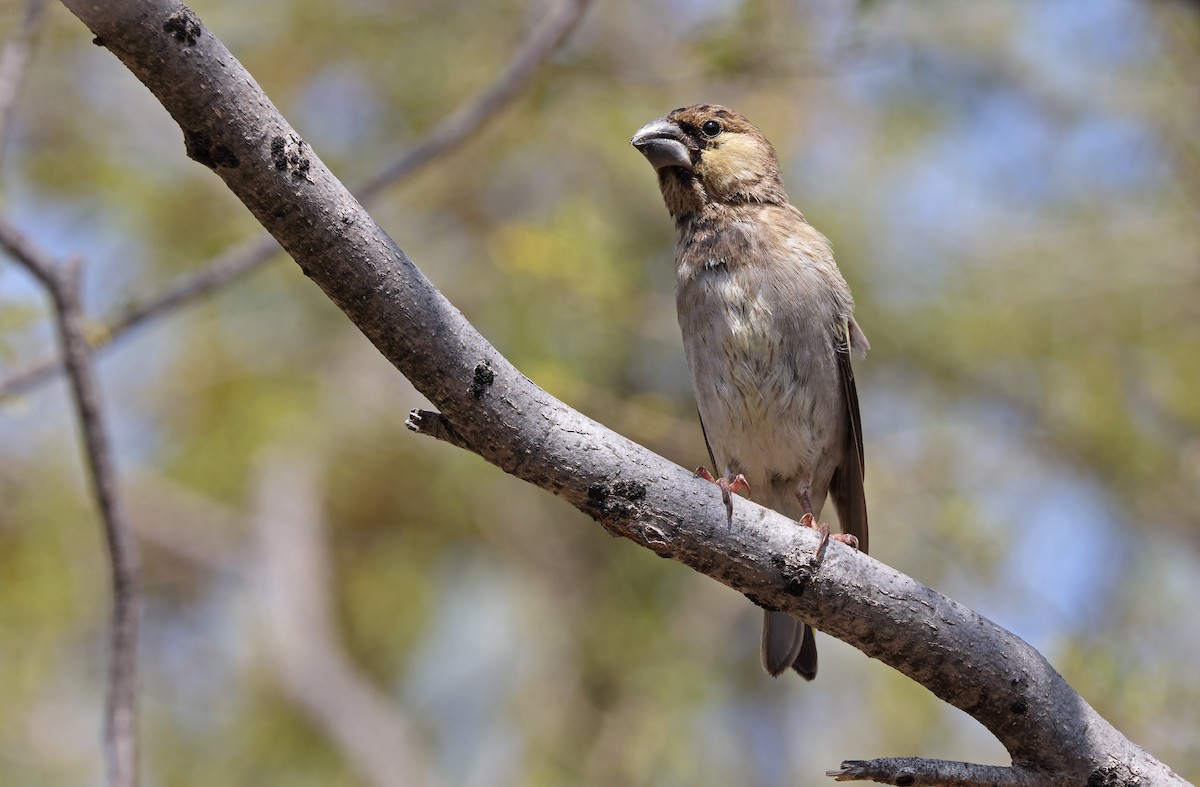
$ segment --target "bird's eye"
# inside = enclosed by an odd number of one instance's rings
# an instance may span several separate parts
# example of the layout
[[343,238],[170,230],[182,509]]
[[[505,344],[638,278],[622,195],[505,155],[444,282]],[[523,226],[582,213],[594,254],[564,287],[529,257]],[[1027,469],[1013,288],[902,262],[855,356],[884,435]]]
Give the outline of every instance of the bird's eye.
[[718,121],[710,119],[704,122],[701,126],[701,131],[707,138],[713,138],[720,134],[722,130],[722,126]]

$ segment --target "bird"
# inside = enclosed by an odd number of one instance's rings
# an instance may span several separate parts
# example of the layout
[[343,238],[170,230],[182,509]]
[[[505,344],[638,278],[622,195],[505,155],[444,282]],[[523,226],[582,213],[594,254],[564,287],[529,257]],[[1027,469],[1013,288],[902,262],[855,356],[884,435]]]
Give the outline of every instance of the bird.
[[[677,314],[712,473],[702,466],[695,472],[719,485],[731,524],[733,493],[746,492],[753,500],[822,532],[818,555],[824,551],[830,528],[819,520],[827,496],[831,497],[843,532],[832,537],[866,552],[868,541],[861,420],[851,357],[863,358],[870,344],[855,319],[852,293],[835,262],[829,242],[788,199],[775,150],[760,130],[738,112],[713,103],[681,107],[641,127],[630,142],[656,170],[662,197],[676,228],[675,281]],[[817,675],[817,648],[812,626],[781,611],[765,610],[760,654],[765,672],[776,678],[790,668],[809,681]]]

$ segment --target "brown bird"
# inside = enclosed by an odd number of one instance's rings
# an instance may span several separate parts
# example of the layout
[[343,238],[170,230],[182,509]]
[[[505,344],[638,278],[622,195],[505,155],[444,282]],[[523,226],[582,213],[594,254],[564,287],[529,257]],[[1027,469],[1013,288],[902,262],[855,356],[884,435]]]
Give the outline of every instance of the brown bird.
[[[677,311],[702,426],[716,478],[700,467],[696,472],[718,484],[732,519],[732,492],[745,491],[762,504],[822,531],[822,550],[829,531],[818,519],[827,495],[831,494],[844,534],[833,537],[866,551],[868,542],[860,416],[850,354],[862,357],[870,345],[854,319],[852,295],[834,260],[828,242],[788,200],[775,151],[760,130],[736,112],[715,104],[681,108],[640,128],[631,141],[656,169],[663,198],[677,229],[675,261]],[[791,667],[809,681],[817,675],[817,656],[812,627],[782,612],[764,611],[762,666],[774,677]]]

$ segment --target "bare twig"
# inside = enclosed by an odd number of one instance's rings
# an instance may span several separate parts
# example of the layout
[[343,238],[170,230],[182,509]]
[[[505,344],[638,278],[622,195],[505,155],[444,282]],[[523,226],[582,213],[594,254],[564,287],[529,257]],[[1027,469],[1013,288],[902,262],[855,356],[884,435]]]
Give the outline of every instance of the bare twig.
[[[354,191],[361,203],[368,204],[384,191],[461,145],[489,120],[511,104],[531,82],[539,67],[567,38],[584,14],[591,0],[560,0],[522,42],[502,72],[483,90],[435,126],[423,139],[383,167],[380,173]],[[141,325],[171,313],[245,277],[270,261],[280,249],[275,240],[264,233],[224,253],[197,271],[185,276],[162,292],[130,306],[109,321],[105,329],[92,339],[90,345],[93,351],[105,349]],[[0,400],[25,393],[54,377],[62,368],[61,357],[49,357],[34,362],[0,382]]]
[[88,470],[102,520],[109,553],[113,591],[113,617],[105,721],[105,747],[108,783],[112,787],[134,787],[137,782],[137,738],[136,679],[139,591],[138,561],[135,541],[120,500],[102,404],[83,327],[83,313],[79,298],[79,262],[73,262],[62,268],[5,218],[0,217],[0,246],[43,285],[53,302],[58,333],[83,439]]
[[957,787],[1035,787],[1043,783],[1037,777],[1008,767],[919,758],[883,758],[875,760],[843,762],[838,770],[827,771],[826,775],[837,781],[872,781],[878,783],[908,787],[920,787],[924,785],[953,785]]
[[311,455],[273,453],[266,458],[260,473],[254,525],[258,541],[255,563],[262,585],[263,616],[271,639],[271,651],[279,677],[288,695],[338,746],[366,782],[376,787],[415,787],[431,784],[414,729],[407,719],[348,658],[338,638],[331,608],[330,568],[321,511],[318,468]]
[[1193,76],[1200,61],[1197,51],[1195,19],[1191,24],[1180,24],[1179,14],[1195,15],[1200,8],[1200,3],[1158,3],[1150,5],[1152,15],[1160,31],[1159,40],[1170,65],[1178,76],[1177,86],[1172,92],[1170,106],[1163,108],[1158,119],[1164,146],[1176,161],[1177,166],[1173,169],[1181,186],[1194,206],[1200,206],[1200,151],[1193,132],[1200,110]]
[[[162,292],[130,306],[111,320],[105,328],[89,340],[89,347],[93,353],[106,349],[119,339],[126,337],[136,328],[175,311],[243,278],[261,267],[279,252],[279,245],[268,235],[262,234],[242,243],[211,261],[200,269],[181,278]],[[63,368],[62,357],[52,356],[35,362],[0,383],[0,400],[26,392],[51,379]]]
[[2,163],[7,146],[15,104],[23,82],[35,35],[40,27],[45,6],[45,0],[27,0],[26,11],[21,27],[5,46],[0,56],[0,163]]
[[368,203],[386,187],[409,176],[435,159],[458,146],[513,101],[530,82],[532,77],[547,57],[563,43],[580,20],[591,0],[562,0],[528,35],[504,69],[489,86],[470,102],[461,106],[436,126],[422,141],[384,168],[378,176],[354,192],[361,202]]
[[[152,473],[135,475],[132,517],[139,540],[203,572],[229,574],[254,586],[268,642],[271,671],[293,702],[336,744],[349,764],[373,787],[434,785],[415,727],[402,708],[357,667],[340,638],[333,595],[325,522],[321,513],[320,470],[313,454],[297,455],[276,447],[258,463],[256,506],[251,517]],[[250,532],[252,544],[235,533]],[[162,527],[164,521],[183,526]]]

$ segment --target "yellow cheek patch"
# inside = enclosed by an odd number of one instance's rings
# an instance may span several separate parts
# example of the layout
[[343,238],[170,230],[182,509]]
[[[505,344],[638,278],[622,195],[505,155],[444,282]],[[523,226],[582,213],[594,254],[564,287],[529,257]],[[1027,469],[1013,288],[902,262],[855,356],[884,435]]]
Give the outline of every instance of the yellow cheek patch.
[[727,193],[736,191],[739,184],[756,181],[767,168],[769,163],[761,144],[744,134],[727,134],[713,147],[703,152],[695,172],[711,189],[720,193]]

